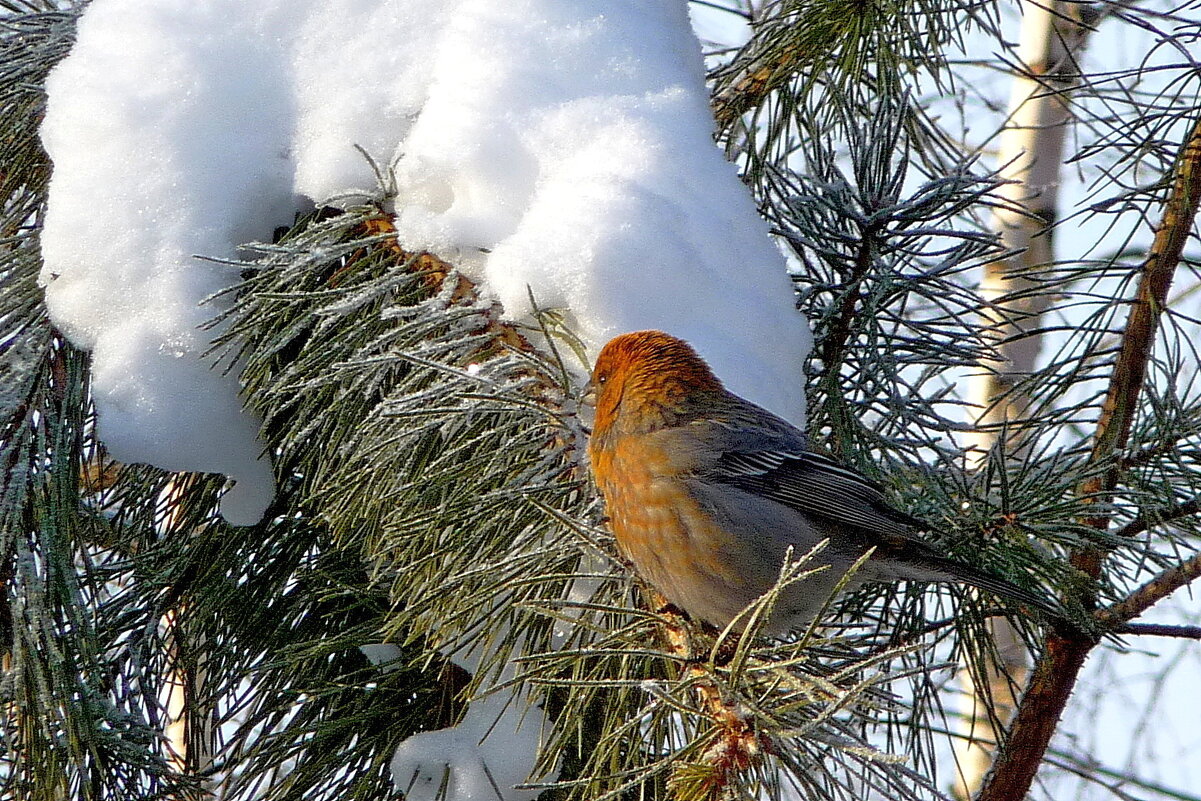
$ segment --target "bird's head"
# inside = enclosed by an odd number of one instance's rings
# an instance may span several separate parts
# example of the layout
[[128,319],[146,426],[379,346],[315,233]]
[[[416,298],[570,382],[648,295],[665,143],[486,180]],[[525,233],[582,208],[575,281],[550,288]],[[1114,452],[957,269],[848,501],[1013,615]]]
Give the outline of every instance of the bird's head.
[[598,355],[590,380],[589,394],[595,398],[596,412],[594,436],[615,427],[628,431],[645,430],[674,423],[696,406],[698,401],[723,392],[722,385],[705,362],[687,342],[660,331],[648,330],[619,335],[607,343]]

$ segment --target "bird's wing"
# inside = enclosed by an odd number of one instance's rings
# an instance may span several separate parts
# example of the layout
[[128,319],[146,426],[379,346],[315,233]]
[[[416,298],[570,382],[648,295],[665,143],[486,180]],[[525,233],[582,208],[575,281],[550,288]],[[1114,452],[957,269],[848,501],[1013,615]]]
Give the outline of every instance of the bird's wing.
[[724,452],[705,472],[704,479],[728,484],[842,527],[857,529],[881,537],[880,545],[895,547],[913,539],[915,532],[930,528],[920,521],[889,506],[880,486],[854,471],[830,459],[800,448],[761,448],[745,449],[736,447]]
[[874,547],[875,558],[911,566],[898,572],[897,578],[961,581],[1042,610],[1058,619],[1064,614],[1045,598],[988,572],[946,557],[915,535],[931,526],[889,506],[880,486],[854,471],[830,459],[797,447],[791,442],[774,442],[775,449],[760,439],[756,448],[749,442],[727,449],[705,472],[703,479],[727,484],[824,520],[840,528],[842,537],[864,548]]

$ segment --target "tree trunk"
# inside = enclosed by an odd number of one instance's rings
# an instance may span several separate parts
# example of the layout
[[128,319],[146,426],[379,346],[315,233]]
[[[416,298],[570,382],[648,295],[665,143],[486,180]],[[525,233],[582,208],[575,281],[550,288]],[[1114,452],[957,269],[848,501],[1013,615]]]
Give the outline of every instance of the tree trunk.
[[[1011,444],[1019,439],[1030,400],[1017,385],[1036,368],[1042,338],[1039,332],[1053,296],[1043,292],[1025,292],[1037,286],[1039,274],[1054,261],[1053,229],[1070,115],[1070,93],[1080,74],[1075,60],[1085,44],[1088,29],[1080,23],[1087,6],[1059,1],[1046,4],[1024,2],[1018,58],[1023,72],[1015,76],[1006,126],[1001,133],[998,160],[1006,183],[999,192],[1011,207],[996,210],[992,223],[1007,250],[1017,251],[1010,258],[988,264],[979,289],[987,304],[986,323],[992,328],[999,360],[975,377],[970,387],[971,400],[982,412],[969,443],[969,460],[975,465],[982,463],[1003,434]],[[959,772],[954,794],[961,799],[971,798],[991,765],[995,744],[1000,738],[992,722],[1009,723],[1017,702],[1011,688],[1024,685],[1029,677],[1029,655],[1009,623],[999,619],[990,626],[1000,660],[986,675],[987,687],[979,687],[969,680],[964,740],[958,751]],[[1021,458],[1020,447],[1008,448],[1009,456]],[[988,704],[994,707],[996,719],[986,714]]]

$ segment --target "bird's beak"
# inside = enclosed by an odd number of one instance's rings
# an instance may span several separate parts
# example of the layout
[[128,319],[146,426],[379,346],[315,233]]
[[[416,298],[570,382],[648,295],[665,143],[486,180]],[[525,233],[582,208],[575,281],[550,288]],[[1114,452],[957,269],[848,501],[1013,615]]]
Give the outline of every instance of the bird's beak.
[[594,421],[597,398],[597,387],[593,381],[589,380],[584,386],[579,397],[579,404],[577,413],[581,424],[585,432],[590,436]]
[[594,382],[590,379],[584,386],[579,402],[582,406],[595,407],[597,400],[597,388]]

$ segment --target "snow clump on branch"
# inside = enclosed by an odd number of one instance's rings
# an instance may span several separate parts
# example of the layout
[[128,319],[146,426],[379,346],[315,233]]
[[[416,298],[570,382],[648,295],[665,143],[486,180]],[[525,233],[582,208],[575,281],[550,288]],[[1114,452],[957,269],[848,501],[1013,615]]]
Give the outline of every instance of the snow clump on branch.
[[516,320],[529,318],[531,293],[541,308],[561,308],[592,354],[615,333],[653,326],[689,340],[737,392],[802,425],[805,411],[799,370],[811,337],[795,307],[785,263],[734,170],[714,145],[700,53],[683,0],[269,0],[249,5],[237,0],[93,0],[80,20],[76,47],[51,75],[43,139],[55,165],[43,235],[44,283],[51,317],[73,342],[92,351],[99,434],[117,460],[225,474],[236,480],[221,509],[231,523],[254,523],[273,496],[272,478],[253,417],[241,410],[236,376],[213,369],[203,355],[217,331],[202,327],[230,302],[204,299],[237,283],[239,245],[267,238],[299,210],[372,189],[377,179],[356,145],[396,173],[395,215],[405,248],[432,252],[459,265]]

